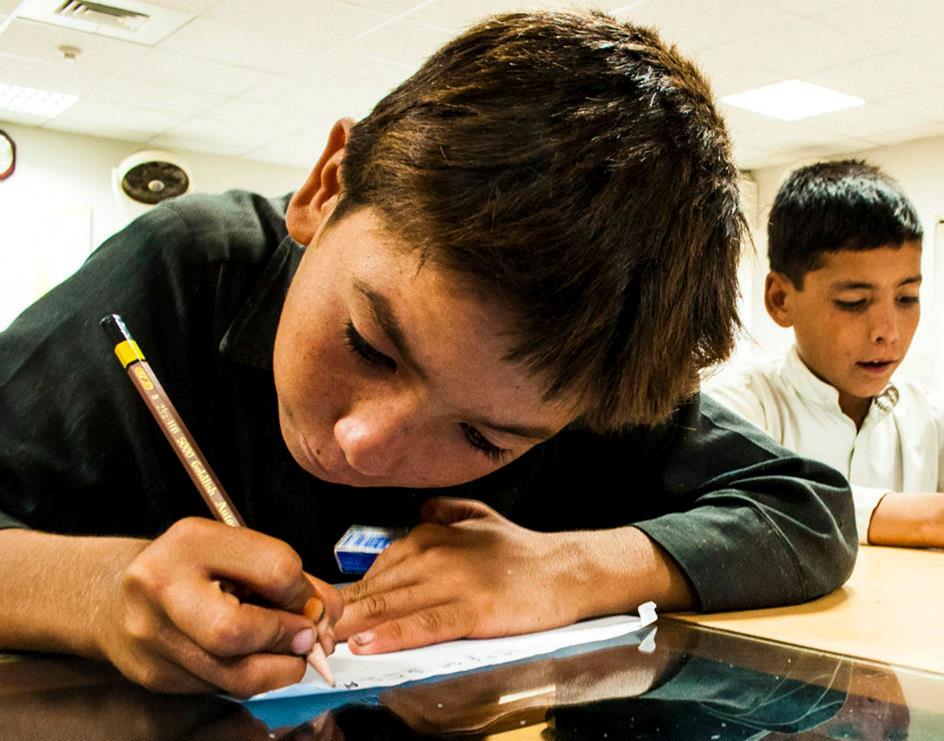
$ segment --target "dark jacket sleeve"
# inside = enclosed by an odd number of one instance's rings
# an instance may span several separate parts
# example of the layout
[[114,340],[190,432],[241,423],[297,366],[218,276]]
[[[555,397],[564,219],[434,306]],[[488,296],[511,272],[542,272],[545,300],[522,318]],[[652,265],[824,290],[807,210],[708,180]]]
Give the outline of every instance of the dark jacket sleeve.
[[0,337],[0,527],[23,526],[54,532],[84,534],[140,534],[157,532],[180,511],[199,510],[187,500],[189,482],[114,355],[98,323],[108,313],[122,314],[170,394],[180,396],[181,413],[189,417],[188,398],[202,393],[182,371],[181,357],[210,366],[225,325],[213,326],[227,316],[228,297],[220,292],[218,276],[235,248],[222,237],[221,218],[213,219],[217,201],[202,197],[191,197],[150,211],[104,243],[77,272],[22,313]]
[[634,430],[607,438],[577,429],[561,435],[531,484],[548,497],[541,515],[523,514],[522,522],[545,529],[603,528],[634,523],[669,554],[691,583],[703,612],[765,607],[807,601],[836,589],[849,577],[856,557],[857,539],[849,484],[838,472],[818,462],[800,458],[708,397],[698,396],[682,408],[667,425],[651,430]]

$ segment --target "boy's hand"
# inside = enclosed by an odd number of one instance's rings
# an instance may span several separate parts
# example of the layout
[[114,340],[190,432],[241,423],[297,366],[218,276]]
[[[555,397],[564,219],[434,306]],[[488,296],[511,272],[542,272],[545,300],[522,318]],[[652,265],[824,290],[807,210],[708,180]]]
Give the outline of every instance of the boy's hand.
[[[236,695],[246,696],[298,681],[305,672],[306,656],[322,631],[325,651],[334,650],[330,627],[339,618],[343,605],[337,590],[303,573],[301,559],[287,544],[249,529],[235,528],[200,518],[188,518],[173,525],[166,533],[141,548],[126,565],[118,569],[114,580],[103,579],[94,587],[99,589],[98,640],[102,653],[129,678],[153,690],[168,692],[200,692],[221,689]],[[266,607],[242,601],[227,584],[264,602]]]
[[361,581],[341,589],[347,606],[336,630],[339,639],[347,641],[352,652],[360,654],[380,653],[462,638],[485,638],[540,630],[566,625],[584,616],[567,583],[576,587],[581,580],[575,551],[561,534],[544,534],[519,527],[480,502],[439,497],[426,503],[422,515],[424,522],[382,552]]

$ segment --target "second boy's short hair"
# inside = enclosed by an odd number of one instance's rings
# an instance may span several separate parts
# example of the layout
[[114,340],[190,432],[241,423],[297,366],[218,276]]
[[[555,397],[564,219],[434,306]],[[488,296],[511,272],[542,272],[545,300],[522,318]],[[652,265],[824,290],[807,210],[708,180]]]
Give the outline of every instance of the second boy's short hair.
[[386,229],[437,267],[458,273],[472,290],[506,310],[513,328],[509,358],[545,382],[546,398],[577,398],[585,421],[599,431],[660,422],[697,389],[699,370],[728,356],[738,324],[736,268],[744,227],[728,137],[705,80],[688,60],[662,43],[653,31],[625,24],[600,13],[520,13],[488,18],[445,46],[352,128],[341,168],[343,191],[332,222],[365,206],[377,211]]
[[921,240],[923,231],[917,212],[897,182],[879,169],[861,160],[851,159],[818,163],[798,169],[789,176],[778,191],[768,222],[768,253],[771,269],[786,276],[801,291],[806,273],[822,266],[822,254],[842,250],[867,250],[888,246],[899,247],[908,242]]

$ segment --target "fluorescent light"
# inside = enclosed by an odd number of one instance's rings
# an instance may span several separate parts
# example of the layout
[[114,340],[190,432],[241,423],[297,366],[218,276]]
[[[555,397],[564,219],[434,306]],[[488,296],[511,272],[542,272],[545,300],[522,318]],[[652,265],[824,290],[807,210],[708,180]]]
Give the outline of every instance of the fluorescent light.
[[790,79],[778,83],[722,97],[721,101],[730,105],[780,120],[791,121],[863,105],[865,101],[860,98],[835,91],[796,79]]
[[49,118],[53,118],[74,104],[79,99],[78,95],[54,92],[23,86],[8,84],[0,82],[0,111],[6,110]]

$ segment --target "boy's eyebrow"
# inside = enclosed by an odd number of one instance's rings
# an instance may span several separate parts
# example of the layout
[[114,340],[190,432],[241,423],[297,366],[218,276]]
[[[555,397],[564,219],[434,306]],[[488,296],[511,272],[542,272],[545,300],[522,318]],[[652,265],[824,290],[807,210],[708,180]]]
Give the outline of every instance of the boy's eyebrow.
[[[429,375],[414,357],[388,298],[377,292],[360,280],[354,279],[354,286],[368,301],[377,324],[394,346],[406,365],[423,380],[428,381]],[[499,422],[483,418],[472,418],[469,422],[503,433],[531,440],[542,441],[553,437],[558,431],[548,428]]]
[[389,340],[394,346],[404,362],[415,374],[425,381],[429,378],[428,374],[414,357],[388,298],[378,293],[361,281],[354,279],[354,286],[369,302],[375,320]]
[[[862,281],[840,281],[832,284],[832,288],[838,290],[874,289],[877,287],[876,284]],[[896,284],[897,287],[914,284],[922,282],[922,275],[918,274],[903,279]]]

